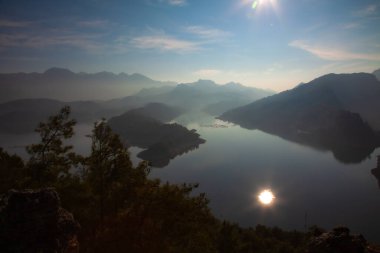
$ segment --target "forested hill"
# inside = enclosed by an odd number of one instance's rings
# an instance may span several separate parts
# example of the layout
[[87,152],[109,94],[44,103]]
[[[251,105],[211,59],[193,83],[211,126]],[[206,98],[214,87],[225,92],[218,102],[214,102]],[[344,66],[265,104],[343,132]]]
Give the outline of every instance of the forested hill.
[[[221,119],[233,122],[247,128],[256,128],[294,141],[306,143],[322,148],[334,150],[339,159],[348,162],[361,160],[372,150],[380,144],[375,132],[380,130],[380,120],[378,116],[380,105],[380,83],[374,75],[363,73],[355,74],[331,74],[323,76],[305,84],[300,85],[293,89],[259,100],[248,105],[231,110],[220,116]],[[358,158],[351,158],[345,153],[360,154]],[[353,151],[348,153],[347,149]]]
[[111,118],[108,123],[113,130],[130,146],[136,146],[140,148],[146,149],[138,154],[138,157],[151,162],[152,166],[157,167],[163,167],[169,164],[170,160],[177,156],[196,148],[205,142],[195,130],[189,130],[185,127],[175,123],[171,124],[164,123],[162,120],[169,121],[181,114],[178,109],[162,104],[154,103],[156,104],[150,104],[144,107],[131,110],[119,116]]

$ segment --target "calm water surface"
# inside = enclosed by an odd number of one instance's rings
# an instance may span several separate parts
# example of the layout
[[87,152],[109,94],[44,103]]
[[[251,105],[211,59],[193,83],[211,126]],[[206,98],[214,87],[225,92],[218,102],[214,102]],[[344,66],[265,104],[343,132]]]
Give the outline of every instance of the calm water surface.
[[[253,226],[261,224],[289,229],[305,230],[305,226],[316,224],[328,229],[341,224],[349,226],[353,232],[362,232],[367,239],[380,242],[380,190],[375,179],[369,171],[376,166],[376,155],[380,155],[380,148],[374,152],[371,159],[367,159],[360,164],[343,164],[337,161],[330,152],[325,152],[290,142],[257,130],[247,130],[237,126],[226,128],[203,127],[198,125],[192,125],[207,142],[194,151],[175,159],[165,168],[153,170],[151,175],[173,183],[192,182],[200,183],[200,191],[205,192],[211,201],[210,205],[216,215],[221,218],[237,222],[244,226]],[[257,203],[257,196],[262,189],[270,188],[276,195],[275,203],[269,207],[264,207]]]
[[[207,142],[195,150],[174,159],[166,168],[153,169],[150,176],[174,183],[201,183],[198,191],[205,192],[211,201],[210,206],[217,217],[240,223],[244,226],[253,226],[261,224],[289,229],[305,230],[305,226],[316,224],[328,229],[341,224],[349,226],[353,232],[361,232],[368,239],[375,242],[380,242],[380,190],[375,179],[369,171],[376,166],[376,155],[380,155],[380,149],[375,150],[371,157],[360,164],[343,164],[337,161],[330,152],[325,152],[290,142],[257,130],[247,130],[234,125],[224,128],[213,127],[214,122],[210,120],[198,124],[188,123],[188,128],[195,128],[198,132]],[[22,146],[37,140],[36,135],[0,135],[0,144],[8,150],[26,156]],[[72,142],[80,153],[85,154],[89,151],[90,139],[84,136],[90,133],[92,125],[79,125],[76,130],[77,134]],[[257,196],[262,189],[271,188],[276,196],[275,203],[267,208],[257,203]],[[140,149],[132,148],[131,152],[135,163],[138,159],[134,156]]]

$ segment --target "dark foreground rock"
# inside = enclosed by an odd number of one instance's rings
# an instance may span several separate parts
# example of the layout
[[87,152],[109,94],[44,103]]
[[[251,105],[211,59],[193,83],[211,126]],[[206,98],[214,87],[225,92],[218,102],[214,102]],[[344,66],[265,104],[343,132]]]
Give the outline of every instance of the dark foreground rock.
[[80,227],[79,223],[74,219],[73,215],[60,206],[60,200],[57,193],[54,189],[48,188],[47,189],[19,191],[11,190],[0,198],[0,252],[7,252],[76,252],[79,250],[79,244],[77,240],[77,233]]
[[379,253],[378,248],[372,245],[369,245],[368,243],[362,235],[350,235],[350,230],[345,227],[336,227],[332,231],[319,234],[310,240],[307,253]]

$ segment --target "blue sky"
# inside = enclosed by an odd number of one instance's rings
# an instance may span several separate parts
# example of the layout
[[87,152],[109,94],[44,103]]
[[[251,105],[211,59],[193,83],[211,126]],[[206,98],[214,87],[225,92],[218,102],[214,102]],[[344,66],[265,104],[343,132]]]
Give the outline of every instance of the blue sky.
[[306,82],[326,73],[363,72],[371,72],[380,67],[380,0],[259,0],[256,9],[252,8],[254,0],[54,0],[0,0],[0,72],[41,72],[52,66],[68,68],[76,72],[84,71],[89,72],[105,71],[133,73],[137,72],[158,80],[169,80],[181,82],[190,82],[200,79],[211,79],[221,83],[233,81],[247,85],[279,91],[291,88],[301,82]]

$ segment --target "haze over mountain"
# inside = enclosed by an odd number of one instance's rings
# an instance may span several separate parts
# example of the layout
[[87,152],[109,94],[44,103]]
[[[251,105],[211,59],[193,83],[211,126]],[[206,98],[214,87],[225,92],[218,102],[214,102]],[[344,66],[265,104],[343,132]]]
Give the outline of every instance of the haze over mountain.
[[252,87],[247,87],[237,83],[228,83],[223,85],[219,85],[210,80],[198,80],[197,82],[191,83],[180,84],[170,90],[168,87],[161,87],[165,92],[159,92],[160,87],[149,90],[145,90],[136,95],[143,93],[144,99],[154,102],[159,102],[174,106],[180,107],[189,111],[194,110],[198,110],[205,111],[212,115],[218,115],[228,110],[251,102],[270,95],[274,95],[273,91],[254,88]]
[[[33,131],[37,124],[56,112],[65,105],[69,105],[72,110],[72,115],[80,122],[89,123],[104,118],[108,119],[124,113],[129,110],[138,108],[142,115],[147,112],[147,116],[166,122],[184,112],[204,111],[204,113],[213,115],[220,114],[232,108],[243,105],[263,97],[273,94],[273,92],[244,86],[234,83],[229,83],[225,85],[219,85],[211,81],[201,80],[194,83],[171,86],[166,85],[150,87],[144,86],[143,80],[148,80],[149,85],[161,85],[163,84],[138,75],[128,76],[124,74],[117,75],[106,72],[91,74],[75,73],[62,69],[51,69],[43,74],[3,74],[0,78],[8,80],[0,85],[0,98],[7,101],[13,97],[21,97],[21,99],[0,103],[0,132],[9,133],[23,133]],[[72,101],[73,99],[86,97],[90,93],[95,96],[121,96],[122,92],[112,93],[129,84],[121,84],[122,80],[133,80],[141,84],[144,88],[134,95],[106,100]],[[64,97],[72,95],[72,99],[55,99],[55,97]],[[172,107],[163,108],[162,102]],[[39,98],[29,98],[27,97],[40,96]],[[104,83],[107,79],[111,84]],[[157,106],[159,102],[161,106]]]
[[137,73],[129,75],[125,73],[115,74],[111,72],[100,72],[91,74],[82,72],[75,73],[67,69],[59,68],[51,68],[42,73],[22,73],[0,74],[0,102],[6,102],[17,99],[32,98],[48,98],[66,101],[87,100],[103,100],[127,96],[135,93],[144,88],[174,85],[177,83],[171,82],[162,82],[153,80],[143,75]]
[[67,104],[71,107],[73,118],[77,119],[81,123],[85,122],[89,123],[99,119],[112,112],[112,111],[106,109],[98,103],[90,101],[64,102],[50,99],[23,99],[17,100],[0,104],[0,133],[25,133],[32,132],[37,127],[38,123],[47,119],[49,115],[54,115],[61,108]]
[[345,162],[355,162],[361,160],[379,145],[378,138],[373,129],[380,131],[380,120],[379,116],[380,102],[380,83],[373,74],[357,73],[355,74],[329,74],[318,78],[308,83],[300,85],[293,89],[260,100],[245,106],[234,109],[223,114],[220,118],[233,122],[250,129],[259,129],[295,141],[308,144],[319,148],[332,150],[337,158]]

